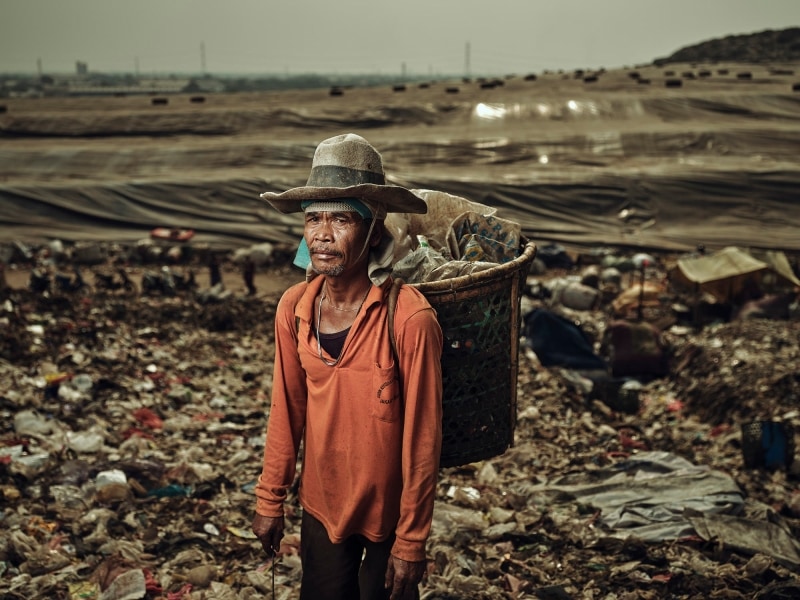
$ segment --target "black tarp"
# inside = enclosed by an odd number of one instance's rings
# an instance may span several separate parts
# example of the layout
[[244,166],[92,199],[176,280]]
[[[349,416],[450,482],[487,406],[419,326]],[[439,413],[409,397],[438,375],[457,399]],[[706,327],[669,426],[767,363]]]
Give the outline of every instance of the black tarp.
[[394,182],[418,189],[436,189],[497,207],[499,216],[518,221],[527,237],[539,243],[550,241],[581,245],[615,245],[678,251],[731,246],[800,251],[800,211],[797,199],[800,182],[800,96],[774,83],[728,83],[691,90],[644,89],[621,76],[608,88],[541,78],[534,84],[511,80],[500,90],[463,90],[460,96],[448,97],[440,89],[410,90],[402,98],[382,90],[348,90],[346,97],[333,100],[322,90],[279,95],[209,95],[202,106],[191,105],[186,97],[172,97],[168,107],[154,109],[146,98],[10,99],[0,121],[0,226],[3,238],[29,241],[103,239],[135,241],[157,226],[194,228],[197,241],[227,246],[296,240],[300,219],[276,213],[257,197],[262,191],[277,191],[305,183],[315,145],[324,138],[351,130],[366,136],[383,153],[386,169]]

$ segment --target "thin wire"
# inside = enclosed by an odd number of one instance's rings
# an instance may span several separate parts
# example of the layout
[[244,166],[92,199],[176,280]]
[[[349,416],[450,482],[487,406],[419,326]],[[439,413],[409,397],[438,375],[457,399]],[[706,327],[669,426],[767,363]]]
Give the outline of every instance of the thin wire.
[[276,599],[275,584],[275,567],[278,556],[277,552],[273,549],[272,572],[271,582],[272,588],[272,599],[274,600]]
[[340,308],[334,305],[331,301],[327,294],[326,288],[327,280],[323,283],[321,300],[327,300],[329,305],[334,309],[341,312],[358,312],[363,304],[369,292],[371,286],[368,286],[365,295],[360,304],[356,309],[350,309]]
[[[341,360],[343,353],[343,349],[334,361],[330,361],[323,356],[320,336],[322,313],[322,302],[326,299],[325,290],[326,280],[323,284],[323,288],[318,307],[316,335],[319,357],[324,364],[332,367],[337,365]],[[357,310],[360,311],[367,297],[371,287],[371,285],[369,286]],[[332,306],[329,299],[328,304]]]

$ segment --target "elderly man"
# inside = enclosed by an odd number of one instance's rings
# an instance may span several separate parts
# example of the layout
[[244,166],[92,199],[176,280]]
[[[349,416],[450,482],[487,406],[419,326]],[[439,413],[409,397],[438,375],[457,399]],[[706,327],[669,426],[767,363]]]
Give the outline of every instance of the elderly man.
[[280,193],[261,194],[279,212],[304,212],[305,227],[295,263],[307,270],[307,280],[286,290],[279,303],[275,320],[276,352],[271,403],[262,471],[256,489],[257,503],[252,528],[269,555],[277,554],[284,529],[283,504],[293,482],[301,440],[304,446],[299,499],[303,509],[301,526],[302,600],[418,598],[418,585],[426,569],[426,542],[430,531],[441,444],[442,387],[441,370],[442,333],[433,309],[419,290],[406,285],[394,290],[391,272],[394,242],[382,224],[387,212],[426,213],[426,203],[409,190],[386,183],[380,154],[364,138],[350,133],[323,141],[316,149],[307,185]]

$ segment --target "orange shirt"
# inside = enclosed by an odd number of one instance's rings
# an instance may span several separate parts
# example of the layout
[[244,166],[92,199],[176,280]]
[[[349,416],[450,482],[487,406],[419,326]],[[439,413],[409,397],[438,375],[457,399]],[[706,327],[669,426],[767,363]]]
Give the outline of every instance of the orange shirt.
[[293,482],[301,438],[304,442],[299,499],[304,509],[324,524],[331,540],[336,543],[355,533],[374,541],[384,541],[393,531],[397,537],[391,553],[405,561],[425,560],[425,544],[430,531],[441,447],[442,391],[441,372],[442,333],[433,308],[417,289],[403,285],[398,296],[394,324],[402,385],[398,384],[387,326],[387,298],[391,280],[378,287],[373,285],[347,336],[338,365],[328,366],[320,359],[313,327],[314,299],[318,294],[324,277],[318,277],[308,283],[300,283],[288,289],[279,302],[275,322],[276,353],[271,404],[262,472],[256,485],[257,513],[266,516],[281,516],[288,488]]

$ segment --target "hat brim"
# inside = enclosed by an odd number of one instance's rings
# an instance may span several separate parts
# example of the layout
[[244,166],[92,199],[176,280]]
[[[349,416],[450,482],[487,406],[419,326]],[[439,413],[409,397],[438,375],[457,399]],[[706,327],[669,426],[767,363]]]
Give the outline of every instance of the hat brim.
[[404,187],[394,185],[361,184],[348,187],[324,187],[304,186],[290,189],[281,193],[265,192],[259,196],[282,213],[302,212],[301,202],[308,200],[328,200],[342,198],[358,198],[383,204],[388,212],[422,214],[427,213],[427,203],[423,199]]

